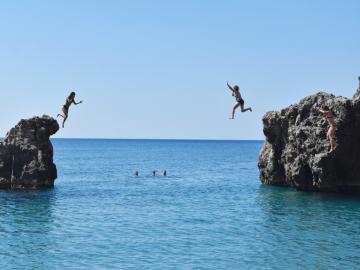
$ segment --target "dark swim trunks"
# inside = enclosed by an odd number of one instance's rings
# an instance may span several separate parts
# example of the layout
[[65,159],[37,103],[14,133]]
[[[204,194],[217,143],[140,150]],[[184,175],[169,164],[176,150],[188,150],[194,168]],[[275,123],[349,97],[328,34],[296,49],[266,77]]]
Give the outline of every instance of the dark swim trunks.
[[244,105],[244,101],[241,97],[237,97],[236,100],[236,101],[242,105]]

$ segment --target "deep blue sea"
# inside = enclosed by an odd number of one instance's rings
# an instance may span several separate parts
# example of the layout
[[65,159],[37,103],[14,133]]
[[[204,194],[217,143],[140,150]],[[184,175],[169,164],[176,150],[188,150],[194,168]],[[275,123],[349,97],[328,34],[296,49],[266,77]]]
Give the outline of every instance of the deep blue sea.
[[[200,269],[360,269],[360,199],[356,197],[327,194],[297,192],[291,189],[260,185],[257,160],[262,141],[184,141],[162,140],[54,140],[55,160],[58,170],[58,177],[54,189],[28,192],[0,192],[0,269]],[[165,168],[168,172],[168,177],[150,176],[152,169],[161,173]],[[140,173],[139,177],[132,176],[136,170]]]

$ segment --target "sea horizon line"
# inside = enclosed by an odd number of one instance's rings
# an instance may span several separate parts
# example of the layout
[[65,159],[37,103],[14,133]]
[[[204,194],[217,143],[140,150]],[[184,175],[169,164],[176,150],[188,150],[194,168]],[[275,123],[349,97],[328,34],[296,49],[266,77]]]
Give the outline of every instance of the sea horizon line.
[[90,138],[72,137],[74,138],[68,137],[54,137],[56,138],[51,138],[51,140],[111,140],[142,141],[220,141],[227,142],[225,141],[232,142],[264,142],[264,139],[214,139],[184,138],[105,138],[97,137],[99,138],[94,138],[88,137]]

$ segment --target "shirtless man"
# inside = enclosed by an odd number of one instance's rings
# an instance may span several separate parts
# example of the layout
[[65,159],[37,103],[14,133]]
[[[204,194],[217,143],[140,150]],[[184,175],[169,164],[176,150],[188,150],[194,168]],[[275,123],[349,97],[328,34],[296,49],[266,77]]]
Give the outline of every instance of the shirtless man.
[[335,131],[337,126],[335,121],[333,112],[330,110],[328,106],[323,106],[319,111],[323,114],[328,121],[330,125],[330,127],[327,133],[327,138],[330,142],[330,146],[331,146],[330,152],[334,151],[335,149]]

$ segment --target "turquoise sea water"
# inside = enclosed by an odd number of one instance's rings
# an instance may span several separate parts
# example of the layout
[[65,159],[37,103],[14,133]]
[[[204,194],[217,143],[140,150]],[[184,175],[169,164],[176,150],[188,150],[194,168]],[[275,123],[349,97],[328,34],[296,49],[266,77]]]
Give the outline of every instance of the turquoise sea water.
[[[53,190],[22,192],[0,192],[0,269],[358,269],[360,264],[360,198],[327,194],[297,192],[291,189],[266,186],[261,185],[258,178],[257,159],[262,142],[252,141],[201,141],[93,140],[54,140],[55,156],[59,177]],[[169,177],[150,177],[150,171],[168,169]],[[134,170],[140,171],[140,177],[133,177]]]

